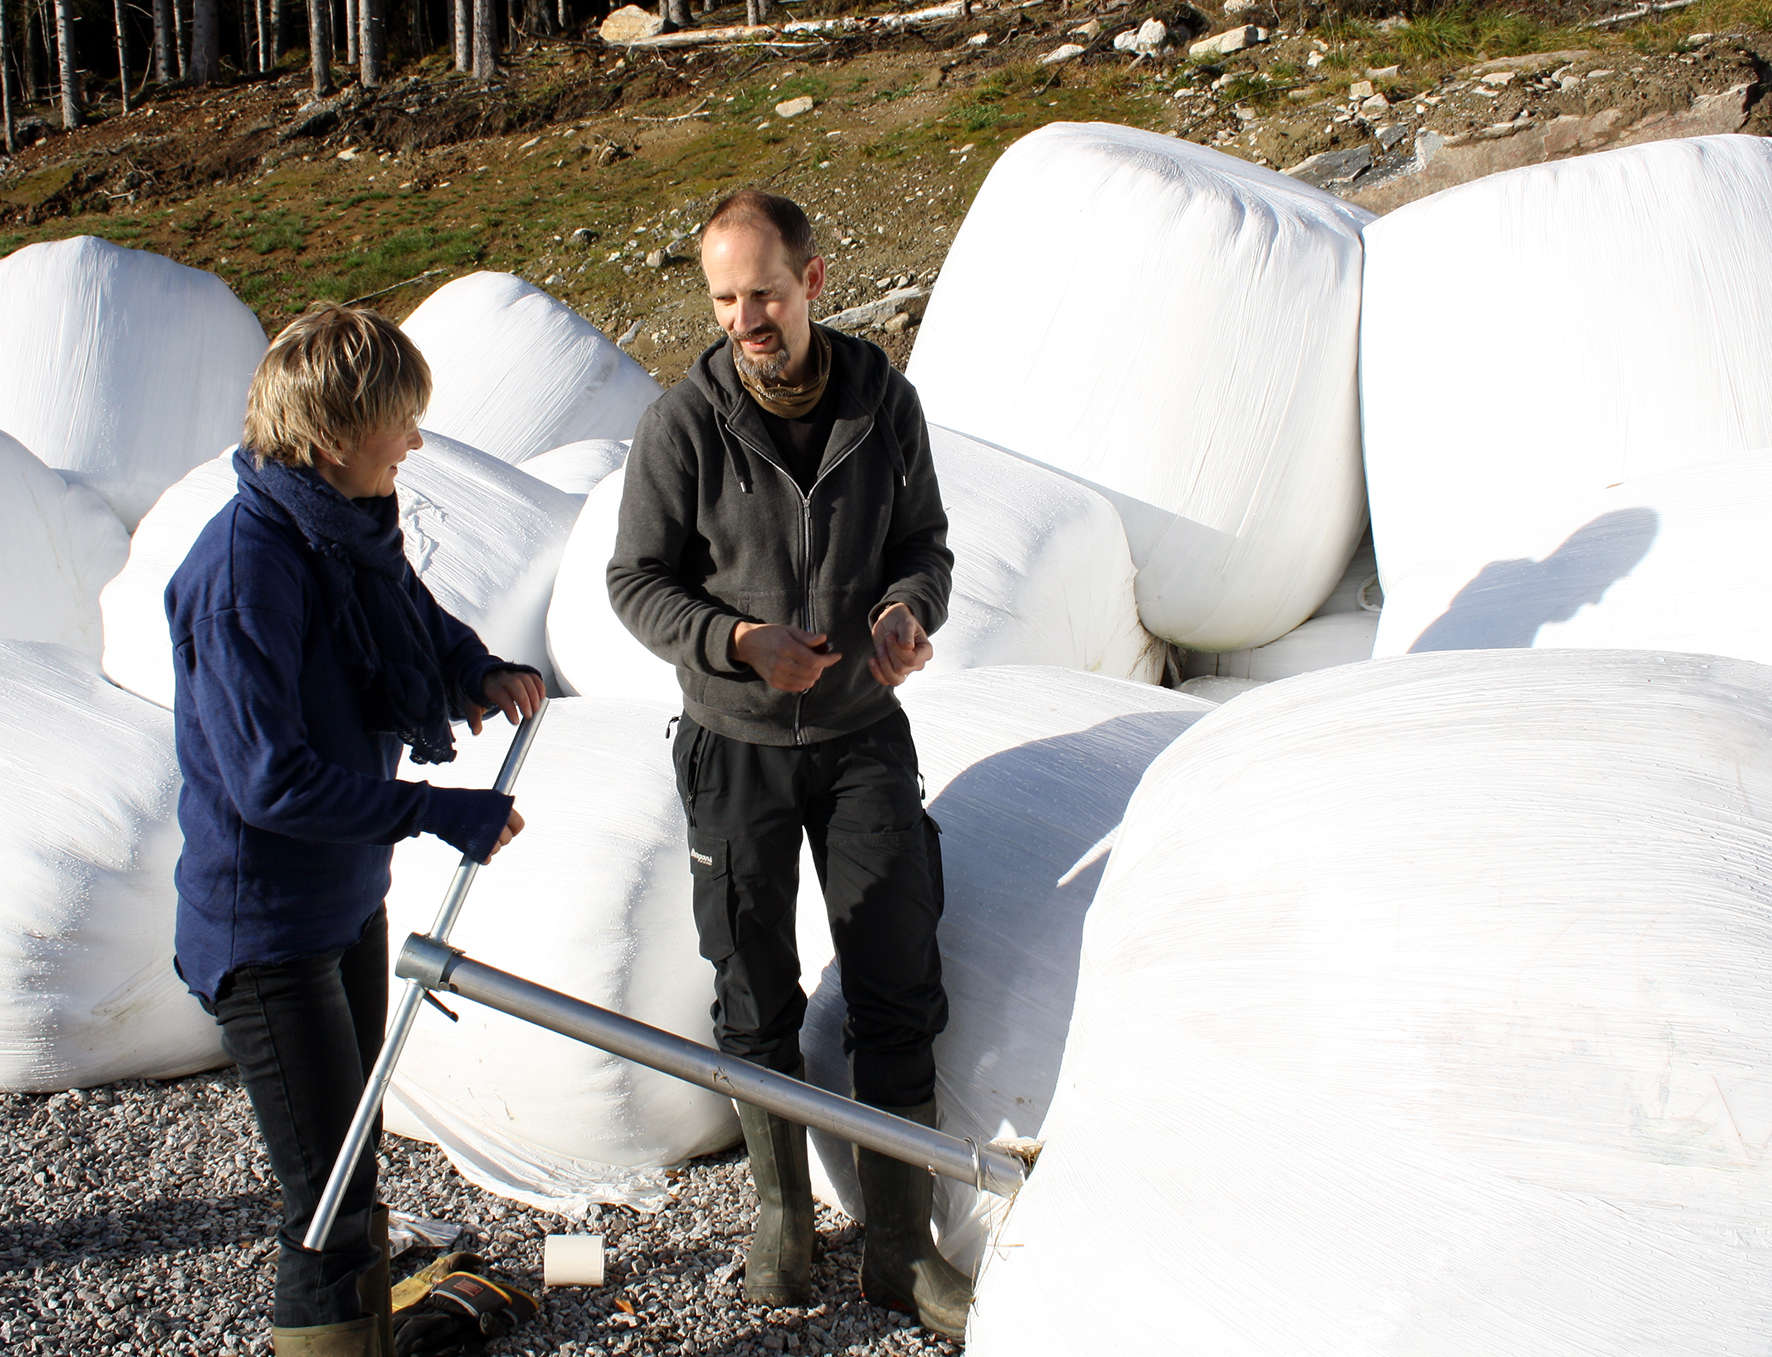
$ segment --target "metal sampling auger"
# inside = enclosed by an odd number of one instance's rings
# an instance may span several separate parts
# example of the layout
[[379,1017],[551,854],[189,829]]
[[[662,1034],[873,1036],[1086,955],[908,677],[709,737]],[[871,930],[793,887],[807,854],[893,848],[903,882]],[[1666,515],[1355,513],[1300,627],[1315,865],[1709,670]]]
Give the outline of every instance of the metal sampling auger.
[[[949,1135],[766,1069],[473,960],[446,943],[480,865],[464,854],[429,933],[409,935],[398,957],[395,972],[407,985],[303,1243],[306,1248],[320,1250],[331,1232],[346,1185],[366,1143],[400,1055],[421,1006],[436,990],[454,994],[801,1124],[1001,1196],[1011,1197],[1021,1188],[1033,1158],[1026,1151]],[[548,706],[545,698],[535,714],[521,722],[495,782],[495,790],[510,794]]]

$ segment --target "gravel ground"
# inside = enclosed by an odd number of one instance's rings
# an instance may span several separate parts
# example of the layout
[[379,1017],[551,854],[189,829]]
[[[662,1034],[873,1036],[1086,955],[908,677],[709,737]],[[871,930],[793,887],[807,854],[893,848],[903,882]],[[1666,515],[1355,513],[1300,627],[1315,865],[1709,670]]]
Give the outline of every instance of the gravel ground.
[[[13,1354],[198,1354],[267,1352],[277,1194],[242,1092],[230,1070],[165,1083],[138,1081],[51,1095],[0,1093],[0,1177],[6,1207],[0,1222],[0,1349]],[[487,1349],[488,1354],[734,1356],[765,1353],[955,1354],[961,1349],[861,1300],[855,1285],[861,1232],[843,1217],[820,1207],[821,1255],[814,1268],[820,1304],[798,1312],[744,1307],[737,1274],[755,1211],[743,1154],[734,1152],[694,1161],[675,1179],[676,1203],[651,1218],[617,1207],[580,1226],[495,1197],[462,1180],[436,1148],[387,1136],[382,1150],[384,1198],[397,1210],[466,1224],[473,1236],[455,1247],[476,1247],[517,1280],[540,1291],[542,1239],[548,1232],[601,1232],[606,1238],[608,1284],[601,1288],[547,1290],[537,1319]],[[435,1253],[415,1248],[395,1260],[396,1279],[418,1269]]]

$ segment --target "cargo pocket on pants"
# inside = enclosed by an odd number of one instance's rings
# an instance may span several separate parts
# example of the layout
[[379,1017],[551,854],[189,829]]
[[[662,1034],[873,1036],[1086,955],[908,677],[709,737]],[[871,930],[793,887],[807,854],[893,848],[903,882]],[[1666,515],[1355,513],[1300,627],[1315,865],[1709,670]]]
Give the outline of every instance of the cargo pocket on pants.
[[689,832],[689,850],[692,879],[693,912],[698,931],[701,955],[710,961],[721,962],[734,953],[730,906],[731,902],[730,850],[728,840],[691,828]]
[[923,819],[927,864],[933,907],[938,918],[945,912],[945,887],[943,870],[940,826],[933,817],[925,813]]

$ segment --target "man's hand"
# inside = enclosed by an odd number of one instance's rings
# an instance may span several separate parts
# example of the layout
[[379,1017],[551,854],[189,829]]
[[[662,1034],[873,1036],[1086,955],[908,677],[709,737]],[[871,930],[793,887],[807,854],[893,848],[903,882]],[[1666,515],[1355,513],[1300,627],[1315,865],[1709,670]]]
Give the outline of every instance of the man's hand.
[[471,734],[477,736],[483,731],[483,714],[495,707],[504,712],[511,724],[516,725],[523,719],[534,715],[545,695],[545,687],[537,674],[501,668],[490,671],[482,682],[482,690],[489,702],[485,708],[470,702],[465,706]]
[[499,838],[488,854],[488,860],[513,840],[516,835],[522,832],[525,823],[522,817],[513,806],[505,827],[501,830]]
[[771,688],[796,694],[808,692],[827,669],[841,660],[842,654],[820,650],[829,640],[823,633],[813,634],[794,626],[782,624],[757,624],[740,621],[734,631],[731,644],[732,659],[751,667]]
[[923,628],[903,602],[893,604],[882,613],[871,629],[876,651],[869,661],[870,671],[878,682],[887,687],[899,686],[913,673],[923,668],[933,655],[933,648]]

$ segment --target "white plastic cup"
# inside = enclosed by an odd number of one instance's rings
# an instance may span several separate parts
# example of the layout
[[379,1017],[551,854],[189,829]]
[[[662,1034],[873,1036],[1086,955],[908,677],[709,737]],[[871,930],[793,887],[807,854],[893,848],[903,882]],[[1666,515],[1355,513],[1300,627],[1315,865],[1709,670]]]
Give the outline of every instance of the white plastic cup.
[[601,1286],[604,1281],[604,1237],[597,1235],[549,1235],[544,1238],[543,1277],[545,1286]]

